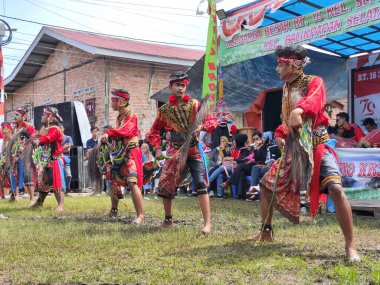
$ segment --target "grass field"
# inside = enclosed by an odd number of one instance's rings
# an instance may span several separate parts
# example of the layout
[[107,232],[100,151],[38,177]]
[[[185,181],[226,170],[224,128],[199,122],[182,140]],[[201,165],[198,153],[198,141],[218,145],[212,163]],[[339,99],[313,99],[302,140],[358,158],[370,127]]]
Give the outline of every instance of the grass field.
[[334,216],[321,216],[315,221],[296,226],[275,214],[275,244],[264,243],[257,246],[247,240],[260,225],[259,205],[242,201],[224,200],[211,200],[213,217],[213,233],[207,237],[199,234],[202,224],[197,198],[179,197],[174,201],[175,226],[171,229],[158,231],[154,228],[163,218],[161,200],[144,201],[146,216],[145,224],[138,226],[130,224],[134,217],[132,202],[130,197],[124,200],[128,207],[120,205],[120,218],[112,219],[105,216],[110,206],[109,198],[105,196],[93,197],[66,197],[66,212],[54,213],[55,199],[48,198],[44,207],[39,209],[28,209],[27,198],[14,205],[0,200],[0,212],[9,218],[0,220],[0,284],[380,284],[380,220],[355,218],[355,226],[357,245],[363,261],[355,266],[344,261],[343,238]]

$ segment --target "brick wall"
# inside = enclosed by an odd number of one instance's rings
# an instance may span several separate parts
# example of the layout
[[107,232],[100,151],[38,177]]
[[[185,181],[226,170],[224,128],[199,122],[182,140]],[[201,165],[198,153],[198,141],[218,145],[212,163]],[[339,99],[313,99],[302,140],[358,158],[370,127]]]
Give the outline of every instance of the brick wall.
[[[139,119],[139,126],[143,135],[148,131],[156,115],[157,109],[156,100],[150,100],[149,96],[167,86],[170,73],[174,71],[187,69],[187,67],[171,65],[157,64],[146,62],[120,59],[116,58],[97,58],[76,48],[61,42],[32,80],[6,99],[5,105],[6,121],[13,121],[13,110],[21,106],[29,105],[33,107],[44,105],[48,102],[52,105],[66,101],[80,101],[84,103],[86,99],[95,98],[96,102],[95,114],[96,118],[95,125],[101,128],[107,123],[106,114],[106,100],[111,98],[106,94],[106,77],[109,78],[109,90],[116,88],[123,88],[129,91],[131,95],[131,108],[137,115]],[[109,124],[115,125],[116,114],[111,108],[109,103]],[[75,96],[78,92],[92,87],[93,92]],[[63,82],[66,75],[66,84]]]

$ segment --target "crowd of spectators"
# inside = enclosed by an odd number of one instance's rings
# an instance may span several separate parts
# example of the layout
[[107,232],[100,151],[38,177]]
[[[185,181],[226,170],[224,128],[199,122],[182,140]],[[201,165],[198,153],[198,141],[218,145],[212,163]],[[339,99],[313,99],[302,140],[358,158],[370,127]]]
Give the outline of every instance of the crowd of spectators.
[[[199,139],[208,158],[208,163],[207,167],[209,184],[208,189],[209,196],[221,199],[228,197],[250,201],[260,201],[259,181],[269,169],[272,163],[280,157],[281,153],[275,142],[272,131],[262,133],[254,128],[251,138],[241,132],[233,125],[229,128],[225,122],[221,122],[212,133],[201,132]],[[336,147],[377,147],[377,143],[371,138],[370,134],[380,137],[380,133],[374,118],[367,118],[363,120],[363,128],[369,134],[365,135],[359,125],[349,123],[349,114],[342,112],[336,115],[336,125],[328,128],[328,130],[332,139],[336,141]],[[144,175],[144,185],[142,190],[145,195],[155,193],[161,168],[165,162],[164,156],[156,162],[154,148],[141,138],[140,143],[143,155]],[[99,129],[95,127],[91,129],[92,137],[87,143],[86,154],[97,142]],[[171,132],[167,131],[162,134],[162,150],[165,157],[165,151],[171,142]],[[187,188],[182,187],[177,190],[184,190],[190,195],[196,195],[191,184]],[[108,189],[104,184],[104,190]],[[365,140],[369,137],[369,142]]]
[[[336,145],[334,146],[341,148],[356,148],[354,147],[369,148],[378,147],[380,144],[380,132],[374,119],[370,117],[364,119],[362,123],[363,128],[353,123],[349,123],[350,119],[349,115],[345,112],[341,112],[336,115],[336,126],[330,126],[328,130],[330,135],[330,138],[335,140]],[[365,129],[367,133],[365,134],[362,129]]]

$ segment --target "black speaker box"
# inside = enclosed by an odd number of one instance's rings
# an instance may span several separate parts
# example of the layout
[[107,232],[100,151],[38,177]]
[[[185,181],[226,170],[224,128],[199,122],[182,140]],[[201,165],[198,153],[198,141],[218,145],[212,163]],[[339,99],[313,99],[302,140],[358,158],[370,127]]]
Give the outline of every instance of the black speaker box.
[[[62,117],[65,130],[65,135],[71,136],[73,140],[74,146],[82,146],[81,136],[80,135],[78,119],[75,111],[74,102],[67,102],[63,103],[49,105],[57,108],[61,117]],[[47,106],[39,106],[34,108],[34,124],[36,129],[38,130],[42,127],[41,121],[41,117],[43,113],[43,109]]]
[[263,111],[263,130],[267,131],[271,131],[274,132],[277,127],[281,125],[281,120],[280,115],[281,117],[282,99],[282,90],[277,90],[279,91],[268,92],[266,95],[265,99],[265,103]]
[[81,147],[72,147],[70,153],[70,160],[71,160],[70,164],[72,176],[71,183],[71,190],[79,190],[84,188],[84,184],[85,176],[83,162],[83,148]]

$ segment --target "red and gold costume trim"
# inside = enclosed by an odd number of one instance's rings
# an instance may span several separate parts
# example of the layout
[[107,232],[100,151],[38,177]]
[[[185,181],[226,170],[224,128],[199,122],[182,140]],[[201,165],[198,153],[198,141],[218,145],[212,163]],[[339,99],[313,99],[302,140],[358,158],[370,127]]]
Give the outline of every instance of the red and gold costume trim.
[[[312,139],[314,150],[312,154],[314,164],[313,169],[313,175],[309,186],[310,210],[313,218],[316,214],[319,205],[320,187],[320,170],[322,158],[326,147],[324,144],[328,139],[326,127],[328,126],[328,119],[324,114],[324,107],[326,100],[325,90],[323,81],[320,77],[301,74],[297,79],[290,83],[286,83],[283,90],[282,109],[282,124],[275,130],[275,137],[280,137],[284,139],[289,135],[288,121],[291,111],[298,107],[304,110],[304,119],[310,119],[312,123]],[[291,221],[295,223],[299,222],[300,185],[299,181],[293,181],[292,169],[290,167],[292,158],[288,154],[283,157],[284,162],[280,165],[281,160],[277,160],[260,182],[264,189],[271,191],[275,191],[275,207],[286,217]],[[333,176],[331,179],[337,178]]]
[[[157,149],[161,148],[161,141],[160,132],[162,128],[168,131],[172,130],[180,134],[184,138],[186,137],[191,126],[194,120],[200,104],[197,100],[193,99],[188,95],[184,95],[181,100],[177,105],[177,100],[169,100],[169,102],[159,108],[158,116],[153,124],[150,132],[148,136],[149,142]],[[171,96],[170,98],[177,99]]]
[[46,174],[43,176],[51,176],[51,181],[50,183],[50,178],[43,179],[45,184],[49,184],[52,182],[52,185],[45,185],[48,186],[53,186],[53,189],[55,192],[64,190],[64,183],[63,178],[64,176],[63,171],[63,167],[64,163],[62,154],[64,150],[62,146],[63,138],[63,132],[59,127],[54,125],[46,129],[46,134],[42,135],[38,138],[40,144],[46,145],[50,145],[52,153],[51,154],[51,159],[49,164],[46,168],[52,168],[52,172],[46,170]]
[[137,115],[127,108],[125,113],[119,114],[116,120],[116,128],[108,129],[106,132],[111,139],[122,139],[125,146],[125,162],[115,174],[110,173],[106,174],[113,184],[117,185],[128,186],[128,183],[136,183],[138,187],[142,187],[143,176],[142,153],[141,149],[138,145],[138,133],[139,135]]

